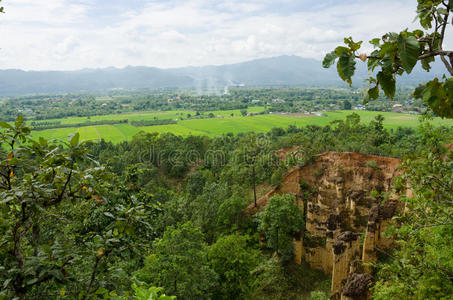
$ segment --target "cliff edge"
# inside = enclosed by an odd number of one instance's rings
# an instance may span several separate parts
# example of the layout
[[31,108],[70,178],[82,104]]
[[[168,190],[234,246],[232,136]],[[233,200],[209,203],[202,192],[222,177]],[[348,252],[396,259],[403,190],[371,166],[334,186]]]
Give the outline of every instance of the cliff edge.
[[393,241],[384,237],[383,233],[397,210],[401,209],[397,196],[391,192],[392,181],[400,174],[398,167],[401,163],[399,159],[354,153],[327,152],[318,155],[312,164],[294,168],[285,175],[280,186],[274,188],[258,200],[256,208],[252,202],[248,208],[249,213],[255,213],[267,204],[270,197],[276,194],[291,194],[295,196],[297,204],[303,212],[306,224],[302,233],[294,238],[295,250],[295,259],[297,263],[307,262],[311,268],[320,270],[332,276],[332,299],[369,299],[369,287],[372,281],[370,263],[376,262],[380,250],[388,249]]

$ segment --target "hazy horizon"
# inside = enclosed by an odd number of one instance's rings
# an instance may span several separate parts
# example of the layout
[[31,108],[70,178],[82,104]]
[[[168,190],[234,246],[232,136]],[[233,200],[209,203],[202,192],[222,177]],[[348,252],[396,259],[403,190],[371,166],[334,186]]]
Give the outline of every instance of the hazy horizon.
[[415,16],[413,1],[405,0],[392,1],[388,0],[377,1],[349,0],[342,1],[284,0],[277,3],[268,0],[260,1],[252,0],[240,1],[234,0],[218,2],[203,0],[140,1],[134,0],[125,2],[114,0],[108,2],[97,0],[49,0],[42,2],[27,0],[2,1],[6,13],[0,19],[0,33],[4,38],[0,42],[0,69],[45,70],[71,71],[89,68],[93,69],[110,67],[123,68],[127,66],[145,66],[168,69],[182,67],[232,64],[256,59],[290,55],[320,60],[323,55],[342,42],[344,36],[353,36],[355,40],[364,40],[365,50],[370,50],[367,41],[386,32],[415,27],[415,23],[410,22]]

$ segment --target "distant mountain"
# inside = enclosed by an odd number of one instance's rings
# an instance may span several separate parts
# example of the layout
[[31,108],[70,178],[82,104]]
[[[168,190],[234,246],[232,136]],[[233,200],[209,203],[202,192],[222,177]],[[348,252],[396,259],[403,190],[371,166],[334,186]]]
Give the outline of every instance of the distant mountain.
[[[137,67],[93,69],[85,69],[77,71],[40,71],[0,70],[0,96],[13,96],[17,95],[74,92],[86,91],[91,92],[117,88],[132,89],[179,88],[189,88],[208,89],[234,85],[253,86],[346,86],[338,77],[334,67],[327,69],[322,68],[320,61],[293,56],[281,56],[271,58],[259,59],[241,63],[217,66],[190,67],[167,69],[162,69],[150,67]],[[415,85],[442,73],[442,65],[437,64],[429,74],[416,68],[410,77],[403,77],[402,84]],[[357,73],[353,81],[357,85],[362,85],[364,80],[368,75],[365,64],[358,64]]]

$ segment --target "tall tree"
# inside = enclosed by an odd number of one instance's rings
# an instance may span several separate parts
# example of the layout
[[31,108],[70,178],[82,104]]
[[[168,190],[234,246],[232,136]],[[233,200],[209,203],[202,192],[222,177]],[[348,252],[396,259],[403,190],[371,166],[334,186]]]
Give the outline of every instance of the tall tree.
[[216,273],[209,267],[202,232],[190,222],[175,227],[171,226],[166,230],[162,239],[156,241],[153,246],[154,250],[152,255],[148,257],[144,268],[137,272],[137,278],[148,283],[151,283],[165,288],[166,293],[175,295],[180,299],[209,299],[212,291],[211,289],[216,283]]
[[268,247],[276,251],[277,255],[280,256],[284,260],[288,260],[292,257],[294,248],[293,243],[293,239],[302,229],[304,224],[302,212],[295,202],[294,196],[290,195],[276,195],[269,199],[269,202],[259,216],[259,229],[265,236]]
[[250,237],[237,234],[233,234],[219,238],[213,245],[209,246],[207,253],[208,253],[209,263],[219,276],[219,280],[214,292],[214,299],[249,299],[251,290],[252,280],[253,278],[251,273],[258,264],[260,259],[260,251],[249,246],[250,241]]

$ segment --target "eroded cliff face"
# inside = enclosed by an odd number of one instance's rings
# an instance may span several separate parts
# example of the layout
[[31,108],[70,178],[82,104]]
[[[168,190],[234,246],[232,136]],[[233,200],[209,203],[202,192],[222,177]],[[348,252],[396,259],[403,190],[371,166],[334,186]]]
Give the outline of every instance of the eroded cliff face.
[[[304,213],[306,224],[302,237],[295,237],[295,261],[299,263],[306,262],[314,269],[319,269],[332,276],[332,299],[367,299],[369,295],[368,286],[372,279],[366,263],[375,262],[379,251],[390,247],[393,241],[383,237],[383,233],[399,207],[396,195],[391,194],[391,184],[399,172],[397,168],[401,162],[397,159],[353,153],[328,152],[318,155],[314,163],[303,167],[297,167],[288,172],[279,187],[273,189],[258,201],[258,208],[254,208],[253,203],[248,207],[251,213],[263,207],[274,194],[293,194],[296,198],[296,202]],[[387,194],[386,201],[381,196],[382,194]]]

